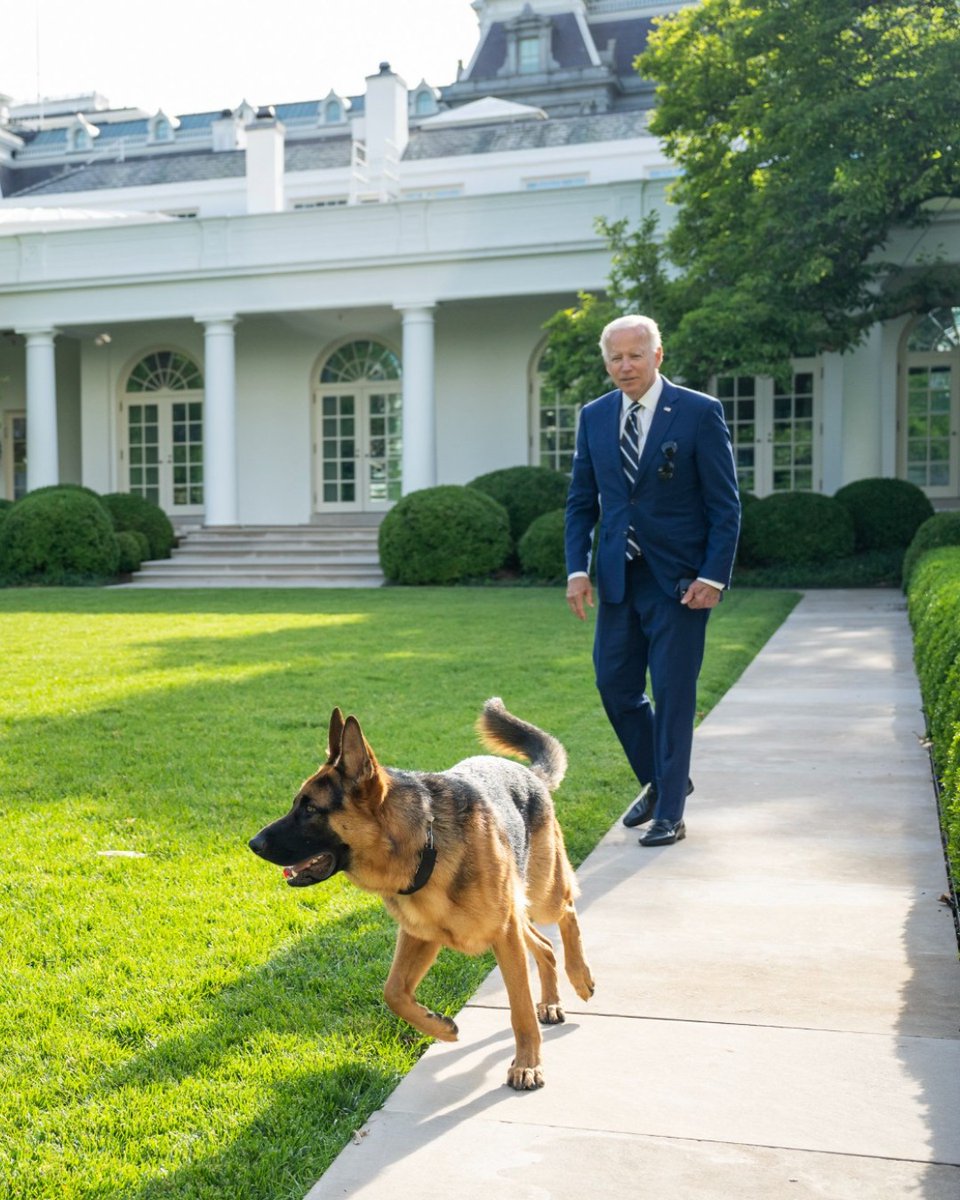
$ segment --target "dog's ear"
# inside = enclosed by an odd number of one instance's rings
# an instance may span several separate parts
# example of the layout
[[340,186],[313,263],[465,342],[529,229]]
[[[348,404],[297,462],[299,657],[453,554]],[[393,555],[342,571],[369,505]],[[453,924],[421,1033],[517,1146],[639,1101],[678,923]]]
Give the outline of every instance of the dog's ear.
[[345,778],[360,781],[368,779],[377,774],[379,770],[378,764],[373,752],[366,740],[356,717],[351,715],[346,718],[342,733],[339,766],[341,773]]
[[331,763],[340,756],[344,721],[343,713],[339,707],[334,707],[330,719],[328,738],[327,761]]

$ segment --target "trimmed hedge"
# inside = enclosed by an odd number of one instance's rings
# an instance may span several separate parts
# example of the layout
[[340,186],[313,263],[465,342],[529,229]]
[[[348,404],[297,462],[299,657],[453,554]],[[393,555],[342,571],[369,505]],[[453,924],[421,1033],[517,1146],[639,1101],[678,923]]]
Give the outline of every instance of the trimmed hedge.
[[854,548],[854,524],[848,510],[834,498],[815,493],[785,492],[771,495],[748,504],[743,508],[740,547],[740,561],[746,566],[762,566],[772,564],[822,563],[852,555]]
[[853,520],[857,550],[884,549],[908,546],[920,526],[935,513],[929,498],[917,485],[902,479],[877,477],[858,480],[838,489],[834,498],[848,510]]
[[467,486],[481,491],[501,504],[509,514],[511,539],[516,546],[533,521],[544,514],[564,507],[569,486],[569,476],[546,467],[534,466],[518,466],[499,470],[476,477]]
[[902,575],[904,592],[908,590],[913,571],[920,560],[929,550],[948,545],[960,545],[960,510],[934,514],[920,525],[908,547],[904,557]]
[[136,494],[128,493],[110,493],[99,498],[112,517],[116,531],[139,531],[146,536],[149,546],[148,557],[156,559],[169,558],[175,539],[174,529],[166,513],[157,505]]
[[488,575],[502,566],[510,550],[509,517],[503,506],[480,490],[454,485],[443,485],[408,493],[386,515],[380,526],[378,539],[381,567],[388,580],[407,585],[446,584]]
[[130,574],[140,570],[143,558],[141,551],[141,544],[136,533],[132,531],[121,531],[115,534],[119,550],[118,571],[124,574]]
[[960,880],[960,547],[950,546],[933,550],[922,557],[913,570],[907,595],[909,616],[914,633],[915,661],[931,739],[934,766],[941,784],[941,808],[954,883]]
[[534,520],[520,540],[518,548],[520,561],[524,572],[546,582],[553,582],[566,579],[564,531],[565,511],[561,508],[542,515]]
[[96,495],[76,487],[38,489],[19,500],[10,510],[0,528],[0,575],[9,582],[54,585],[98,582],[116,576],[120,552],[109,514]]
[[747,566],[738,560],[735,572],[736,587],[802,588],[835,588],[900,587],[903,551],[899,549],[868,551],[822,563],[775,564],[764,566]]

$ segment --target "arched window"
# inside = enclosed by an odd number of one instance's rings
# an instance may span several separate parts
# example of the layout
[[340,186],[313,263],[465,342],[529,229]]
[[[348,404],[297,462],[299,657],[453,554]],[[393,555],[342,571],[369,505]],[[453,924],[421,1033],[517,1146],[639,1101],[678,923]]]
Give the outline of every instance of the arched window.
[[129,375],[126,386],[127,393],[153,392],[166,390],[173,391],[202,390],[204,386],[202,374],[199,368],[191,359],[176,351],[162,350],[150,353],[138,362]]
[[907,351],[948,353],[960,346],[960,307],[945,307],[934,310],[923,317],[912,329],[908,338]]
[[322,383],[399,380],[401,376],[400,360],[396,354],[383,344],[370,340],[357,340],[342,346],[329,357],[321,372],[320,379]]
[[344,118],[343,106],[339,100],[335,99],[329,99],[324,106],[324,119],[326,124],[338,124],[342,122]]

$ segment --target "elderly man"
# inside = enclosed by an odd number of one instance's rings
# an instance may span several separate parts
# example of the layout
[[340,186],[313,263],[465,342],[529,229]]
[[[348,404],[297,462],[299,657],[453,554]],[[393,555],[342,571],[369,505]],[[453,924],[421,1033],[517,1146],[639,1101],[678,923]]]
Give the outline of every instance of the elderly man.
[[[588,564],[596,520],[601,521],[595,560],[599,600],[594,649],[596,681],[605,710],[642,789],[623,821],[629,828],[654,821],[639,841],[644,846],[667,846],[685,837],[684,806],[690,790],[689,769],[696,704],[696,686],[703,656],[707,618],[730,581],[739,532],[740,502],[730,439],[720,403],[712,397],[673,384],[659,374],[663,352],[657,323],[645,316],[623,316],[606,325],[600,343],[605,365],[616,389],[587,404],[581,413],[565,522],[568,606],[581,621],[594,602]],[[648,670],[655,706],[645,692]]]

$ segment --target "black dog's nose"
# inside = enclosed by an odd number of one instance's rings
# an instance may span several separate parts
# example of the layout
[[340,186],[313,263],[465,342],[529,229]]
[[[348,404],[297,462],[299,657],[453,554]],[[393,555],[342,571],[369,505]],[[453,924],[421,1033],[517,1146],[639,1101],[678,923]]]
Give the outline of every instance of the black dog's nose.
[[262,856],[266,846],[266,840],[261,832],[254,836],[248,843],[249,848],[256,854]]

